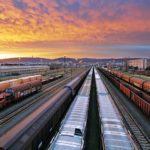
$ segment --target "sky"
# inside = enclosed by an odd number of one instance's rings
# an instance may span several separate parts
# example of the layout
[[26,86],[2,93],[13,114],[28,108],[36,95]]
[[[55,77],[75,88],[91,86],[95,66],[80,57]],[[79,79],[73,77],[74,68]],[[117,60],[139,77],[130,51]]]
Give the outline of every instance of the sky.
[[86,57],[90,58],[133,57],[150,57],[150,0],[0,0],[0,58],[17,57],[33,57],[56,58],[65,56],[77,58]]

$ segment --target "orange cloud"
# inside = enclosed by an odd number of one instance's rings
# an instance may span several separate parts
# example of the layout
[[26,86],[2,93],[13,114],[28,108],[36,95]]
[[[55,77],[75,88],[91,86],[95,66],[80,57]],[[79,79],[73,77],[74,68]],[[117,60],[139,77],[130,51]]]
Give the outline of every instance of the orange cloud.
[[[32,0],[8,0],[4,1],[0,0],[0,51],[7,49],[9,53],[23,53],[21,51],[25,51],[24,54],[26,53],[31,54],[33,50],[39,50],[39,54],[43,53],[43,57],[48,52],[53,55],[63,55],[63,52],[67,53],[71,56],[69,49],[67,45],[74,45],[71,51],[73,55],[79,50],[78,55],[84,55],[84,49],[82,45],[91,44],[99,45],[110,44],[149,44],[150,38],[150,3],[145,0],[139,0],[138,2],[135,0],[131,1],[127,0],[115,0],[117,1],[110,0],[106,1],[102,0],[93,0],[89,1],[71,0],[70,1],[64,0],[40,0],[36,1]],[[60,47],[62,42],[64,43],[62,48]],[[46,41],[46,46],[42,45]],[[80,48],[75,45],[81,45]],[[66,47],[68,50],[64,51]],[[19,48],[21,52],[18,52]],[[53,52],[54,49],[57,52]],[[97,56],[94,53],[93,56]]]

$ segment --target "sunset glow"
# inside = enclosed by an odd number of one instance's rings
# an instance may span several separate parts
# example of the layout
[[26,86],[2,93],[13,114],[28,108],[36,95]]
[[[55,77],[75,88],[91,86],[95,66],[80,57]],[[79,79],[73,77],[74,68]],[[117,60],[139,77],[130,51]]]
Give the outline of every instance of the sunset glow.
[[15,57],[29,57],[33,56],[37,57],[54,58],[66,55],[70,57],[94,57],[98,58],[107,57],[119,57],[126,56],[141,57],[150,56],[150,1],[146,0],[80,0],[6,0],[0,0],[0,58]]

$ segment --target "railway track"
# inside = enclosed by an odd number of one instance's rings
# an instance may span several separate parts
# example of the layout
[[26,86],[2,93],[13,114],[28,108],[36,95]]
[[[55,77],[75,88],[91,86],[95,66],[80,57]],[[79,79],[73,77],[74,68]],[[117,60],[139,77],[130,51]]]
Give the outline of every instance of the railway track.
[[10,121],[17,115],[32,107],[34,104],[38,102],[45,97],[51,94],[51,96],[52,96],[58,92],[64,85],[70,81],[70,79],[76,77],[79,73],[80,72],[76,72],[75,75],[71,76],[73,77],[68,77],[60,81],[59,79],[59,83],[57,80],[57,84],[55,81],[52,85],[51,83],[51,87],[48,88],[48,86],[45,86],[44,89],[41,89],[45,91],[44,94],[43,94],[37,98],[33,100],[32,100],[26,104],[22,106],[16,110],[4,116],[0,119],[0,127],[4,126],[6,124]]
[[107,88],[113,98],[116,105],[123,119],[123,121],[128,129],[135,143],[137,148],[140,150],[150,150],[150,139],[144,132],[141,126],[133,117],[128,110],[121,101],[122,100],[118,100],[120,99],[117,95],[113,90],[110,84],[110,83],[106,77],[103,77],[105,76],[101,74],[102,76],[103,81]]
[[[15,104],[10,105],[8,108],[8,110],[6,109],[0,111],[0,121],[1,123],[1,119],[8,115],[8,114],[13,112],[14,110],[20,108],[18,107],[22,107],[22,105],[26,105],[28,102],[29,101],[33,101],[31,100],[35,99],[40,96],[46,92],[45,90],[47,90],[59,82],[60,82],[68,78],[69,78],[69,74],[66,74],[64,77],[51,82],[44,85],[43,86],[41,92],[37,93],[38,94],[33,94],[30,96],[29,96],[22,101],[21,99],[19,102],[20,103],[17,103],[17,101],[16,102]],[[16,106],[16,104],[16,103],[21,104]],[[15,108],[11,108],[13,107],[15,106]],[[29,99],[28,101],[27,98],[28,100]]]

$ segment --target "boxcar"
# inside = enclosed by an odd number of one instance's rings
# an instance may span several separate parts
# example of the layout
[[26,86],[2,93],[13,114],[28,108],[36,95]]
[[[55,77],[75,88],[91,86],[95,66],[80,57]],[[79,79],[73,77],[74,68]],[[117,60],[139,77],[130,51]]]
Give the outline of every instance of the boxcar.
[[138,78],[132,77],[134,78],[130,78],[130,83],[135,86],[141,89],[142,89],[142,88],[144,81],[144,80]]
[[7,87],[8,89],[9,85],[8,81],[4,81],[0,82],[0,92],[3,92]]
[[36,75],[36,80],[42,81],[42,76],[40,75]]
[[150,93],[150,81],[146,81],[148,82],[144,82],[143,85],[143,90],[148,93]]
[[[66,111],[72,99],[71,89],[67,88],[63,88],[60,92],[55,95],[34,111],[15,126],[8,131],[7,134],[2,135],[0,138],[0,149],[5,150],[40,150],[44,149],[48,139],[49,138],[53,135],[55,130],[63,115]],[[82,82],[87,73],[87,70],[80,75],[79,76],[80,83]],[[81,85],[77,85],[79,89],[79,87]]]
[[118,78],[122,78],[122,76],[123,74],[118,72],[117,75]]
[[127,75],[123,74],[122,73],[121,79],[125,80],[125,81],[129,82],[129,81],[131,77]]
[[35,81],[31,83],[22,84],[22,85],[10,88],[7,88],[5,92],[6,93],[11,93],[11,97],[7,98],[8,99],[12,99],[12,101],[15,101],[19,99],[27,96],[34,92],[35,92],[41,89],[42,88],[42,84],[41,81]]
[[131,93],[130,89],[125,86],[121,83],[120,84],[120,89],[129,99],[131,94]]
[[86,133],[86,126],[88,113],[89,99],[91,84],[92,75],[93,69],[91,69],[91,70],[78,94],[75,99],[66,115],[64,120],[63,121],[60,129],[57,135],[51,143],[52,143],[49,148],[48,150],[80,150],[84,148],[84,140]]
[[12,79],[14,80],[9,80],[9,87],[14,87],[18,86],[22,84],[22,80],[20,79]]
[[30,82],[30,78],[28,77],[24,77],[20,79],[22,80],[22,84]]
[[133,92],[131,92],[131,99],[143,112],[148,116],[150,116],[150,103],[147,102],[143,99]]
[[101,126],[102,139],[103,143],[103,149],[106,150],[115,150],[124,149],[133,150],[134,148],[132,144],[131,138],[122,122],[121,117],[118,112],[117,109],[114,104],[112,99],[104,85],[101,79],[95,68],[95,75],[97,92],[98,102],[99,114]]

